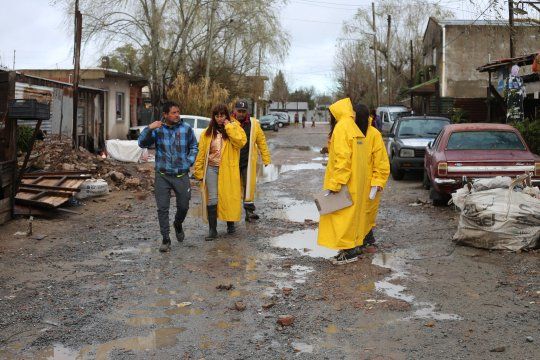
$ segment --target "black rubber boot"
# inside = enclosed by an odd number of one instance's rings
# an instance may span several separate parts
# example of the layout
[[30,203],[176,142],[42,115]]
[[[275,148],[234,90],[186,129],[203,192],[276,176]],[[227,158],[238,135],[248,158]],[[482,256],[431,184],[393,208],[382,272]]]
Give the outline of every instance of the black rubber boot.
[[182,223],[176,221],[172,224],[174,225],[175,233],[176,237],[178,242],[183,242],[185,238],[185,234],[183,230]]
[[231,221],[228,221],[227,224],[227,233],[230,234],[234,234],[236,231],[235,227],[235,223]]
[[207,241],[211,241],[217,238],[217,205],[211,205],[207,206],[208,219],[209,227],[209,235],[204,239]]

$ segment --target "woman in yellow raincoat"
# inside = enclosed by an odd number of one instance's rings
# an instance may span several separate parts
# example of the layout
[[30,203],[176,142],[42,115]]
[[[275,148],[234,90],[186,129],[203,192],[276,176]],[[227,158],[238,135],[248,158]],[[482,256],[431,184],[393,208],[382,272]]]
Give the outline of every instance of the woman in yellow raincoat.
[[320,217],[318,236],[318,244],[332,249],[341,250],[334,259],[334,264],[343,264],[357,260],[357,255],[355,248],[362,245],[364,237],[369,231],[367,227],[366,215],[368,205],[366,201],[371,187],[366,175],[370,154],[365,137],[355,122],[355,113],[350,99],[346,98],[338,101],[330,106],[331,115],[335,121],[335,126],[331,132],[328,149],[329,153],[327,169],[325,175],[323,188],[332,192],[338,192],[346,185],[352,200],[352,205],[337,211]]
[[239,158],[240,150],[247,141],[245,132],[237,121],[231,118],[226,105],[221,104],[214,107],[212,111],[212,119],[208,128],[202,133],[199,143],[199,151],[194,166],[194,177],[201,181],[201,192],[203,199],[203,207],[206,203],[207,216],[209,225],[209,235],[204,239],[209,241],[217,238],[217,219],[227,222],[227,232],[231,234],[235,232],[234,222],[241,220],[242,198],[239,165]]
[[[389,160],[382,136],[378,129],[373,124],[373,115],[369,116],[369,109],[364,105],[360,104],[354,107],[356,118],[356,122],[359,126],[360,130],[365,136],[365,141],[369,152],[366,175],[370,190],[366,199],[363,200],[367,203],[365,216],[367,233],[364,238],[364,246],[370,247],[376,242],[373,233],[373,229],[376,225],[376,219],[378,212],[381,193],[385,186],[390,172],[390,167]],[[374,248],[369,252],[374,252]],[[356,250],[363,250],[361,248]]]

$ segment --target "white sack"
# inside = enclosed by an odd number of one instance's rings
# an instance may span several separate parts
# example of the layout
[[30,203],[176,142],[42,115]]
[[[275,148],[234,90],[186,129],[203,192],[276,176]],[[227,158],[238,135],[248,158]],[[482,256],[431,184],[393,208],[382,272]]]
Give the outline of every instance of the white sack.
[[106,149],[109,156],[116,160],[124,162],[138,162],[144,150],[138,146],[138,140],[121,140],[115,139],[113,140],[106,140]]
[[84,199],[90,197],[100,196],[105,195],[109,193],[109,189],[108,185],[106,181],[102,179],[89,179],[83,182],[79,188],[81,190],[74,196],[78,199]]

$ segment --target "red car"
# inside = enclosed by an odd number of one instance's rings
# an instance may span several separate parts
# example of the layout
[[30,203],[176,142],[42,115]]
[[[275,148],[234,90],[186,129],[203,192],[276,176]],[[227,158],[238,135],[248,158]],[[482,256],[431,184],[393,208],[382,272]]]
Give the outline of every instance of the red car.
[[473,179],[500,176],[515,176],[527,173],[533,173],[533,185],[540,185],[540,157],[532,153],[527,146],[518,130],[509,125],[488,123],[473,123],[469,124],[453,124],[445,126],[434,141],[429,143],[426,151],[424,164],[424,187],[427,189],[431,188],[430,197],[435,205],[442,205],[447,203],[453,191],[463,186],[464,181]]

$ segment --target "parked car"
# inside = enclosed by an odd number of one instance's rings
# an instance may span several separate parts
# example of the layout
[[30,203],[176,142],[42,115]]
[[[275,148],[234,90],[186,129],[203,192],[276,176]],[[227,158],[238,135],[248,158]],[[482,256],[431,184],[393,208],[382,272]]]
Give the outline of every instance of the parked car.
[[425,149],[429,142],[434,140],[444,126],[450,124],[450,120],[443,117],[433,117],[423,116],[421,117],[403,117],[396,120],[390,132],[387,148],[390,161],[392,178],[395,180],[402,180],[406,171],[422,171],[424,168],[424,161]]
[[448,202],[451,192],[463,186],[465,181],[480,178],[500,176],[516,176],[525,173],[533,173],[533,185],[540,185],[540,157],[532,153],[527,146],[518,130],[509,125],[488,123],[472,123],[447,125],[433,142],[428,145],[425,158],[424,186],[431,189],[430,196],[434,205],[442,205]]
[[[192,127],[194,131],[197,141],[199,141],[201,133],[209,126],[211,118],[193,115],[180,115],[181,119]],[[136,140],[139,136],[142,131],[146,126],[134,126],[129,129],[128,139]]]
[[270,112],[269,115],[274,115],[278,116],[278,125],[280,128],[286,126],[290,125],[290,118],[288,113],[284,112]]
[[259,121],[260,125],[263,130],[273,130],[277,132],[279,128],[279,124],[278,116],[269,114],[270,115],[265,115],[260,118]]
[[386,134],[389,133],[394,123],[398,118],[406,116],[410,116],[412,113],[410,109],[404,106],[400,106],[396,105],[397,106],[381,106],[376,109],[376,114],[380,117],[382,126],[382,132]]

